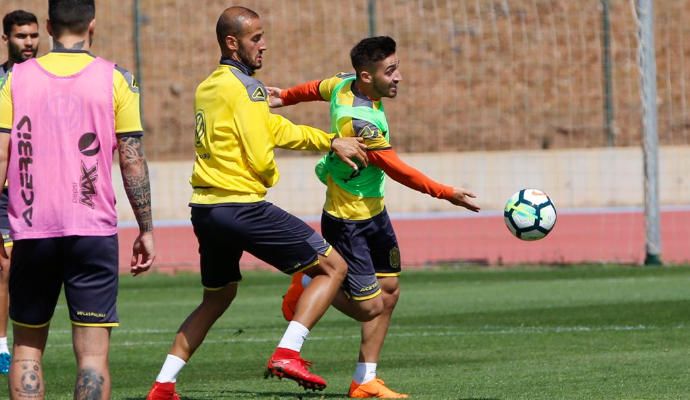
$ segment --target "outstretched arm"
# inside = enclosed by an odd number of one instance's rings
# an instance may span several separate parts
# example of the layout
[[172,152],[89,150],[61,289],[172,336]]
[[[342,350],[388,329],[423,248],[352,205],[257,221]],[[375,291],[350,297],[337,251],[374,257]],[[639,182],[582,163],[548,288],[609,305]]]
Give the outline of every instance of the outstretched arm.
[[338,137],[315,128],[303,125],[296,125],[280,115],[276,114],[270,114],[269,129],[273,133],[276,147],[280,148],[296,150],[310,150],[327,151],[332,150],[337,157],[354,169],[358,168],[353,159],[358,161],[364,168],[368,163],[365,145],[362,138],[347,137],[347,138]]
[[325,100],[320,93],[319,86],[321,81],[317,80],[314,80],[286,89],[268,86],[267,88],[269,95],[269,106],[272,108],[277,108],[291,105],[307,101],[321,101]]
[[471,200],[477,196],[472,192],[462,188],[456,188],[438,183],[426,176],[416,169],[410,166],[400,159],[397,154],[393,149],[389,148],[388,149],[369,151],[368,154],[370,162],[383,170],[390,177],[400,183],[415,190],[425,193],[437,198],[445,199],[457,206],[463,207],[471,211],[477,212],[481,209]]
[[[288,89],[283,89],[276,87],[267,87],[269,95],[268,103],[270,108],[277,108],[308,101],[325,101],[329,100],[323,97],[328,94],[322,94],[320,88],[322,82],[329,82],[328,88],[340,82],[341,78],[337,77],[324,81],[314,80],[293,87]],[[368,163],[366,149],[362,138],[344,138],[340,137],[334,138],[334,134],[326,134],[330,140],[330,150],[338,157],[352,168],[357,170],[359,166],[352,160],[358,160],[363,167],[366,167]],[[276,147],[296,149],[303,148],[301,143],[304,142],[304,138],[299,135],[287,134],[278,130],[276,137]],[[324,150],[320,145],[315,149]]]
[[123,136],[118,137],[118,145],[119,163],[125,190],[140,230],[139,234],[135,240],[133,247],[133,253],[131,261],[131,273],[136,276],[150,268],[155,258],[155,253],[153,237],[153,227],[149,176],[147,163],[144,157],[141,136]]

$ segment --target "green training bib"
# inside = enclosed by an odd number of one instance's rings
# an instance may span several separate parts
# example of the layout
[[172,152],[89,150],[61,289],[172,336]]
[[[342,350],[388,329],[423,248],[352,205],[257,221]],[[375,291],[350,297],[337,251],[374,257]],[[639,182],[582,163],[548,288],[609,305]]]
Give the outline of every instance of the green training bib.
[[[332,151],[319,160],[315,168],[316,175],[325,185],[329,175],[337,185],[352,194],[363,197],[383,197],[384,193],[385,175],[384,171],[372,164],[356,171],[339,159],[334,153]],[[338,104],[337,99],[342,88],[354,81],[356,77],[352,77],[343,80],[336,86],[331,96],[330,106],[331,124],[331,131],[336,133],[336,137],[341,137],[338,127],[339,121],[345,118],[353,118],[369,122],[377,126],[383,134],[385,139],[389,140],[388,126],[383,106],[378,110],[369,107],[359,106],[354,107]]]

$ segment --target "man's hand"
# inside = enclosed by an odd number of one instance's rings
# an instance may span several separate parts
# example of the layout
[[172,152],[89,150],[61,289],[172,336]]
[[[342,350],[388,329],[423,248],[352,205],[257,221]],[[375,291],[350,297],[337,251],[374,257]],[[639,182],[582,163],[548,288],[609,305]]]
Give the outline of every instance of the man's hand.
[[133,253],[131,261],[131,268],[130,272],[134,276],[146,271],[151,267],[155,258],[155,252],[154,245],[153,234],[150,230],[149,232],[141,232],[134,242],[133,249]]
[[480,209],[471,199],[477,196],[472,192],[462,188],[455,188],[453,195],[448,201],[457,206],[460,206],[477,213]]
[[363,168],[368,165],[368,160],[366,152],[367,147],[363,142],[363,138],[359,137],[349,137],[345,138],[334,138],[331,143],[331,150],[345,163],[355,170],[359,169],[358,165],[352,160],[353,158],[358,161],[359,161]]
[[280,96],[281,96],[282,90],[281,88],[268,86],[266,88],[268,92],[269,96],[268,101],[270,108],[279,108],[283,106],[283,101]]

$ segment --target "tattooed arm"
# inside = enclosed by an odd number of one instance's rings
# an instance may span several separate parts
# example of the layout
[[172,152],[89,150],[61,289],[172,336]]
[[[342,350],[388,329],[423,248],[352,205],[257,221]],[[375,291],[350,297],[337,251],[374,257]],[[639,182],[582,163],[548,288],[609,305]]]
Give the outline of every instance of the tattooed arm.
[[149,177],[147,164],[143,152],[143,145],[140,137],[130,136],[120,136],[118,140],[119,163],[125,190],[139,227],[140,232],[134,243],[131,264],[131,272],[134,276],[149,269],[155,258],[155,254],[153,238],[153,227]]

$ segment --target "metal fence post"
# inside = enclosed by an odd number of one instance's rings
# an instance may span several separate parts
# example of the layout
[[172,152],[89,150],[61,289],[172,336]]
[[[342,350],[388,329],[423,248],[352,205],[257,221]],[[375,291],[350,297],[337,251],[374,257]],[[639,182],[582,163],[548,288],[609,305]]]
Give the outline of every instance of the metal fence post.
[[376,35],[376,0],[368,0],[368,6],[369,28],[369,36],[372,37]]
[[611,34],[610,27],[609,0],[601,0],[602,12],[601,10],[602,30],[601,34],[602,50],[602,83],[604,95],[604,123],[607,145],[611,147],[615,146],[614,111],[612,82],[611,59]]
[[645,265],[661,265],[660,208],[659,204],[658,165],[658,137],[656,67],[654,28],[653,20],[654,16],[653,0],[636,0],[636,10],[639,26],[639,60],[641,75],[642,116],[644,165],[645,217],[646,239],[646,250]]

